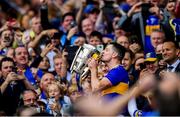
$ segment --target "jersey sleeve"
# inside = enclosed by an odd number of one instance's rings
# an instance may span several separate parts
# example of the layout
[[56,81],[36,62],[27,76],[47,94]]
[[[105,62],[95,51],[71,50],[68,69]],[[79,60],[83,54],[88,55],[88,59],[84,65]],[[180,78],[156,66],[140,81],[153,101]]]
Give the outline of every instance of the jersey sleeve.
[[111,85],[116,85],[120,83],[121,82],[129,83],[128,82],[128,74],[125,70],[120,68],[121,69],[114,69],[110,71],[109,72],[105,77],[113,84]]

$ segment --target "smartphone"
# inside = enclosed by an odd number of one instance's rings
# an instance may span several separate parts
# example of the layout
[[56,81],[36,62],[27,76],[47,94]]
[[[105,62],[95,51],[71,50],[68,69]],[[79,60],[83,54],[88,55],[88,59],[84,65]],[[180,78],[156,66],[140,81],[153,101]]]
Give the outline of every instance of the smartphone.
[[56,98],[52,97],[49,99],[49,103],[50,105],[55,103],[55,99]]
[[104,50],[104,45],[97,45],[96,48],[100,53]]

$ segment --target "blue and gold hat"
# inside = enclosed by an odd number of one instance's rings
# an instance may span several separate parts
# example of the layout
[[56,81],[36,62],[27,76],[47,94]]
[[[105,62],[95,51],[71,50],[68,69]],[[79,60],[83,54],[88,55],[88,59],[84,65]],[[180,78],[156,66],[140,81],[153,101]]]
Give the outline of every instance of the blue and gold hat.
[[155,62],[157,59],[156,53],[152,52],[148,53],[147,53],[145,57],[145,62]]

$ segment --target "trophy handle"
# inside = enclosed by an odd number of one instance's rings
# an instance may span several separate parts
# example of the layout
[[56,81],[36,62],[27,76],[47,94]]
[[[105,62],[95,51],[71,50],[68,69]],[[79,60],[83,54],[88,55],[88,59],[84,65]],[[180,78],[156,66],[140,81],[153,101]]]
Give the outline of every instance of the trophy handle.
[[73,73],[74,69],[73,68],[75,63],[78,56],[77,52],[78,53],[79,53],[82,47],[83,46],[79,47],[79,49],[77,51],[72,63],[70,69],[71,73]]

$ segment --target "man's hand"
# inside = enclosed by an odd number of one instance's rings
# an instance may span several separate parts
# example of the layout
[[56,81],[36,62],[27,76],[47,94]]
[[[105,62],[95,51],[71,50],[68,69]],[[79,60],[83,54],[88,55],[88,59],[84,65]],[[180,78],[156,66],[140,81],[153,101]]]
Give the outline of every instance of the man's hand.
[[142,70],[141,71],[139,77],[139,79],[144,78],[147,74],[148,76],[149,72],[147,68],[146,68]]
[[47,5],[47,0],[40,0],[40,4],[43,5]]
[[176,90],[180,91],[180,80],[178,74],[176,74],[172,72],[166,72],[166,70],[163,74],[161,83],[159,85],[159,89],[160,87],[161,91],[166,93],[167,94],[172,95]]
[[9,84],[10,82],[18,80],[18,76],[15,72],[11,72],[7,75],[6,79]]
[[104,0],[98,0],[99,4],[99,9],[105,8],[104,7],[105,5]]
[[96,70],[98,65],[98,61],[93,58],[90,58],[88,61],[88,66],[91,71],[94,70]]
[[50,45],[49,43],[41,53],[41,57],[45,57],[47,53],[53,49],[54,47],[54,45],[50,43]]
[[152,7],[148,10],[152,13],[155,13],[156,16],[160,17],[160,10],[158,6],[153,6],[155,7]]
[[54,33],[59,32],[55,29],[48,29],[50,30],[46,30],[42,31],[42,35],[45,35],[51,38],[53,37]]
[[59,112],[61,108],[60,104],[59,104],[56,102],[52,104],[50,104],[50,109],[54,111],[55,111],[59,110]]
[[127,14],[128,17],[131,17],[133,14],[141,11],[141,7],[139,6],[141,6],[143,2],[139,2],[134,5],[132,7]]
[[78,27],[76,26],[72,28],[71,28],[68,33],[67,38],[69,40],[70,40],[72,36],[78,32]]
[[151,74],[146,73],[146,75],[137,81],[137,85],[138,91],[139,92],[138,95],[141,94],[145,93],[153,88],[155,88],[156,84],[155,76]]

